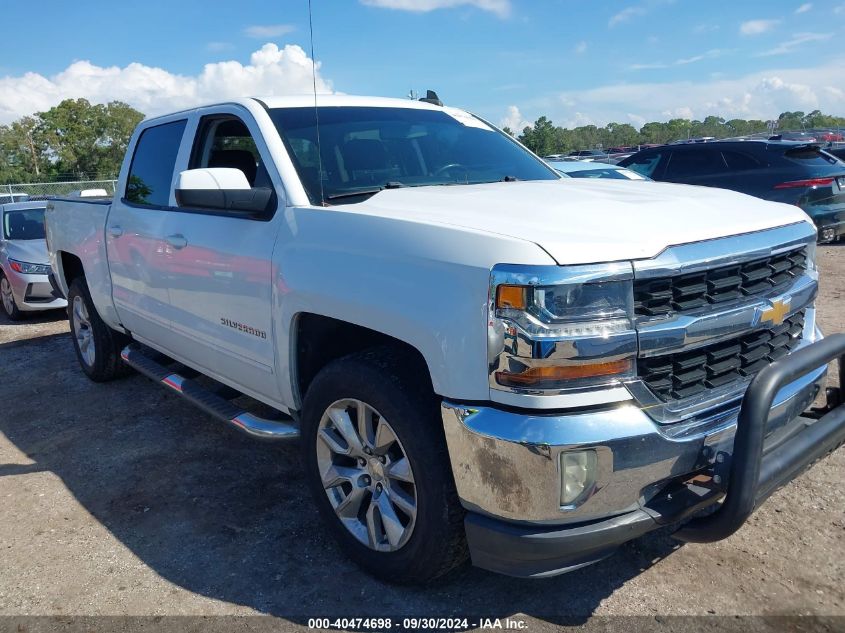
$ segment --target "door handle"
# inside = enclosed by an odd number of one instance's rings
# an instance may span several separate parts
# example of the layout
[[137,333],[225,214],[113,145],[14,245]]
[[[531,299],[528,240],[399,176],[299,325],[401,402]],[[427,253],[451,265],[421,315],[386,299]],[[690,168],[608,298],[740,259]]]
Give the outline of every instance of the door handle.
[[181,249],[187,246],[187,239],[181,234],[174,234],[166,237],[165,240],[169,245],[176,249]]
[[117,238],[123,235],[123,230],[120,226],[116,225],[113,225],[109,227],[109,233],[112,237]]

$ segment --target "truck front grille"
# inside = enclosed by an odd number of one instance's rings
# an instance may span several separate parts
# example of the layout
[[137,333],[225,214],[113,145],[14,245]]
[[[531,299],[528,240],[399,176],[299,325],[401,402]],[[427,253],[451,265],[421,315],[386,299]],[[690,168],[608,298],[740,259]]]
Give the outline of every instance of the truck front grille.
[[663,401],[680,400],[700,394],[706,390],[723,386],[735,381],[749,378],[773,361],[786,355],[797,346],[803,331],[805,314],[803,310],[788,318],[779,326],[758,330],[729,341],[709,345],[693,350],[638,360],[638,373],[647,386]]
[[786,286],[805,271],[807,264],[806,248],[802,248],[790,252],[730,266],[716,268],[700,272],[661,278],[636,280],[634,284],[635,313],[639,316],[650,317],[686,312],[711,305],[739,301],[746,297],[758,295]]

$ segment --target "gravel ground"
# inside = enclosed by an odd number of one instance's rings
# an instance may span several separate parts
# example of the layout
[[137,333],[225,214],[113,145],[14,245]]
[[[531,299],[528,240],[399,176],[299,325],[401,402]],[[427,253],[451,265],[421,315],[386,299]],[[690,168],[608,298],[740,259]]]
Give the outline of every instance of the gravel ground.
[[[560,577],[544,580],[514,580],[468,567],[432,589],[386,586],[363,574],[342,556],[321,525],[298,468],[295,447],[256,443],[227,429],[139,375],[101,386],[88,381],[78,368],[67,333],[67,321],[60,312],[14,324],[0,319],[0,542],[0,615],[274,615],[301,626],[311,617],[408,615],[439,616],[468,612],[493,617],[520,617],[532,631],[545,629],[564,618],[619,615],[653,616],[640,622],[654,624],[654,616],[688,615],[845,616],[845,450],[834,454],[771,498],[735,536],[715,545],[680,545],[664,532],[653,533],[626,546],[602,563]],[[845,331],[845,245],[821,247],[820,321],[825,332]],[[843,631],[845,619],[813,624]],[[755,621],[744,621],[743,630],[756,630]]]

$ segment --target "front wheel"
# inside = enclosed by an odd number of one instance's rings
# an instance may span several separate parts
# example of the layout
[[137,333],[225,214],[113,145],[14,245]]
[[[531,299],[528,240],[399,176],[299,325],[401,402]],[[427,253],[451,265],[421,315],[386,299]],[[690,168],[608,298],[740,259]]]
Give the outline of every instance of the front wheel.
[[122,348],[130,342],[127,336],[113,330],[102,321],[94,305],[85,278],[78,277],[71,283],[68,294],[68,317],[74,346],[79,363],[85,374],[94,382],[106,382],[127,374],[131,370],[122,360],[120,355]]
[[18,308],[15,301],[10,282],[4,274],[0,271],[0,298],[4,311],[9,319],[13,321],[18,321],[23,317],[23,313]]
[[454,486],[436,398],[409,369],[410,364],[400,354],[386,347],[355,354],[333,362],[317,375],[309,389],[303,407],[301,448],[309,485],[321,513],[343,550],[362,567],[384,581],[404,583],[425,583],[442,576],[467,559],[462,513]]

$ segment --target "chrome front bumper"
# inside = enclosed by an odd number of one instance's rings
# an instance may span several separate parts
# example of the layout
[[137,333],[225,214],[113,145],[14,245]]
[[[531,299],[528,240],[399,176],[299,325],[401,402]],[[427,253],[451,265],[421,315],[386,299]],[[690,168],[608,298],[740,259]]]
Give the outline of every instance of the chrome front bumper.
[[[460,501],[467,510],[485,516],[514,523],[557,526],[604,519],[641,509],[667,485],[692,473],[712,467],[719,453],[731,454],[739,405],[700,425],[659,425],[641,407],[629,402],[605,408],[551,414],[442,402],[441,411],[454,476]],[[576,508],[561,508],[560,455],[563,451],[593,448],[598,456],[596,484],[592,494]],[[769,430],[786,427],[811,405],[822,386],[827,370],[825,365],[780,390],[771,411]]]

